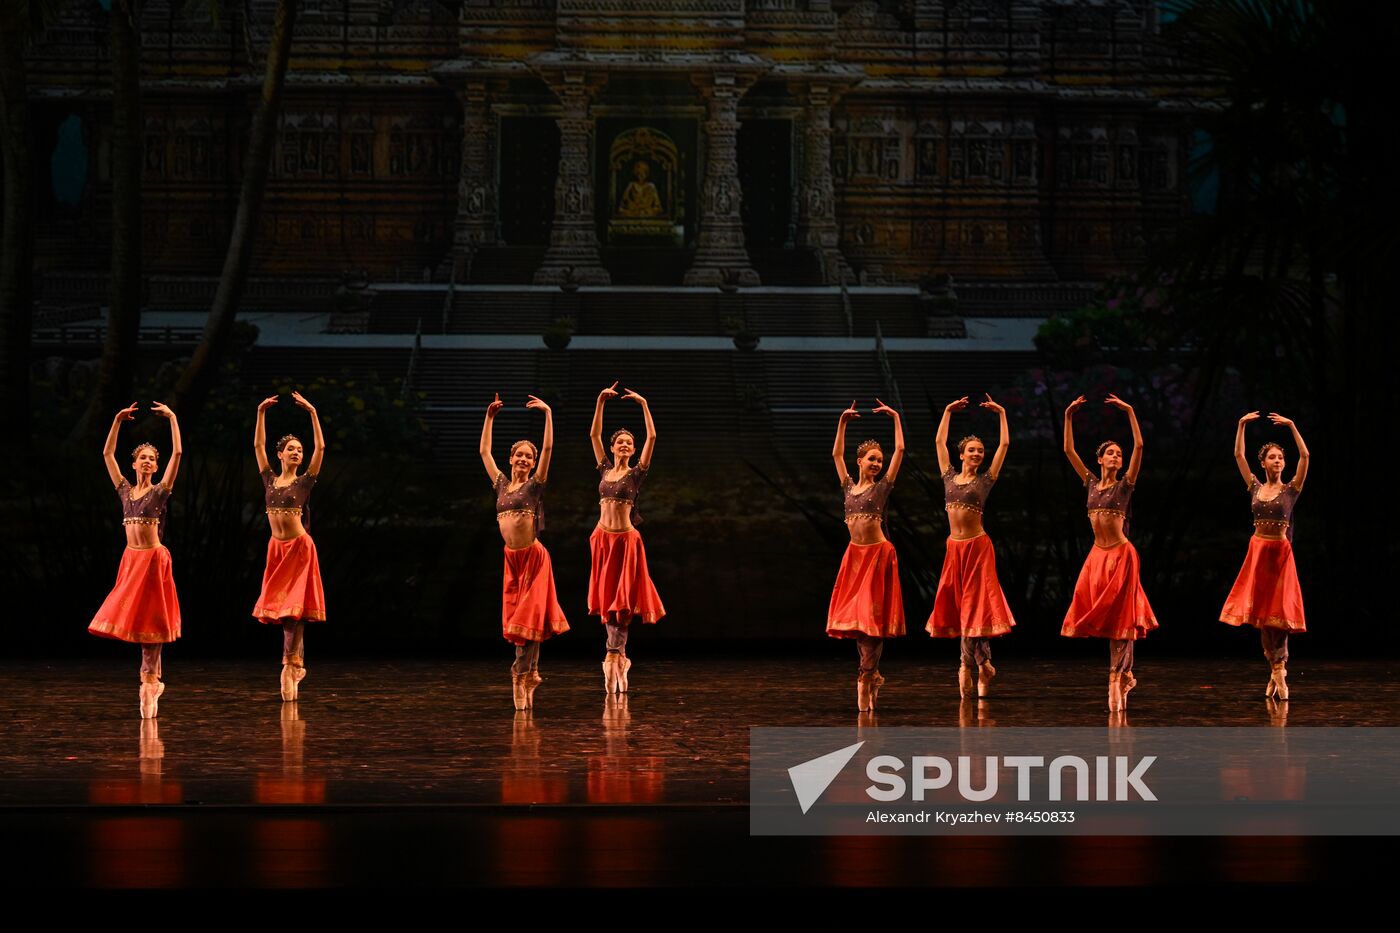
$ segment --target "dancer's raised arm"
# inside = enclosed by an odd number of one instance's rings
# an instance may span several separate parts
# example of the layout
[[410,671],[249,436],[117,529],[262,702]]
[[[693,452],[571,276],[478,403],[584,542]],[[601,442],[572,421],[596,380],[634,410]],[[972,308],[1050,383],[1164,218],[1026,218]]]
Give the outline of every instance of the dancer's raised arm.
[[964,397],[948,404],[944,410],[936,432],[935,441],[937,459],[941,476],[951,470],[951,461],[948,449],[948,439],[951,413],[965,408],[968,404],[968,398]]
[[109,476],[114,487],[120,487],[123,477],[120,467],[115,458],[115,454],[121,422],[133,420],[138,409],[138,405],[134,403],[127,408],[120,410],[115,416],[103,447],[103,457]]
[[315,407],[298,392],[293,392],[292,396],[296,404],[309,412],[313,430],[313,436],[314,450],[308,461],[307,474],[314,477],[319,474],[324,457],[325,445],[321,424]]
[[596,400],[594,416],[590,430],[590,438],[596,462],[600,463],[604,461],[606,450],[602,441],[603,419],[603,411],[606,401],[619,395],[616,390],[617,384],[616,380],[611,386],[602,390]]
[[1248,462],[1245,447],[1245,428],[1246,424],[1259,418],[1261,413],[1256,411],[1247,413],[1238,420],[1234,444],[1234,455],[1237,468],[1247,488],[1252,488],[1253,483],[1258,481]]
[[996,480],[1004,463],[1009,446],[1009,427],[1005,408],[993,400],[986,392],[986,400],[979,405],[999,414],[999,423],[1000,439],[987,474],[992,481]]
[[501,473],[492,454],[492,435],[494,418],[503,405],[497,392],[492,402],[488,406],[485,415],[479,447],[479,454],[490,481],[494,484]]
[[168,420],[170,425],[172,444],[172,450],[160,483],[168,491],[173,490],[173,484],[178,473],[182,455],[182,444],[180,431],[175,413],[164,404],[157,402],[152,404],[154,413]]
[[552,456],[553,437],[552,410],[545,402],[532,395],[527,397],[527,408],[543,411],[545,416],[544,432],[537,465],[535,471],[536,483],[543,484],[547,481],[549,467]]
[[1270,413],[1269,418],[1274,424],[1289,427],[1298,450],[1299,461],[1293,478],[1289,483],[1295,490],[1300,492],[1303,487],[1308,470],[1310,458],[1309,451],[1296,425],[1292,420],[1275,413]]
[[877,407],[871,411],[875,413],[886,413],[894,419],[894,438],[895,446],[886,470],[884,478],[889,484],[895,482],[904,458],[905,442],[902,430],[902,422],[898,412],[881,401],[877,397]]
[[832,454],[833,459],[840,482],[843,486],[851,481],[844,458],[845,454],[845,437],[846,425],[849,420],[861,417],[855,407],[855,399],[851,406],[842,412],[839,418]]
[[260,474],[270,469],[269,461],[266,455],[266,436],[265,413],[268,408],[278,403],[278,397],[274,395],[263,400],[258,406],[255,425],[254,450],[256,463]]
[[1078,454],[1075,447],[1073,429],[1073,414],[1086,402],[1086,398],[1082,395],[1071,402],[1065,411],[1064,417],[1063,434],[1064,439],[1063,450],[1067,458],[1081,483],[1085,483],[1092,475]]
[[1133,437],[1134,447],[1126,472],[1123,477],[1128,483],[1135,485],[1140,471],[1144,442],[1140,426],[1133,407],[1119,398],[1115,395],[1110,394],[1104,402],[1127,412]]
[[654,450],[656,439],[656,431],[653,419],[646,399],[632,390],[626,389],[621,397],[637,402],[642,408],[647,436],[640,453],[638,461],[638,468],[645,470],[649,468]]

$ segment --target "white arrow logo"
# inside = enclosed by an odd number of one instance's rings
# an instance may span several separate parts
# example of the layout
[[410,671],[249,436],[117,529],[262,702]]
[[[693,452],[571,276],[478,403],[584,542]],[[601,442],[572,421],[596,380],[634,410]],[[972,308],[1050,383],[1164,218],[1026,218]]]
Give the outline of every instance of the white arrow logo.
[[811,808],[864,743],[864,740],[845,748],[810,760],[788,769],[789,776],[804,815]]

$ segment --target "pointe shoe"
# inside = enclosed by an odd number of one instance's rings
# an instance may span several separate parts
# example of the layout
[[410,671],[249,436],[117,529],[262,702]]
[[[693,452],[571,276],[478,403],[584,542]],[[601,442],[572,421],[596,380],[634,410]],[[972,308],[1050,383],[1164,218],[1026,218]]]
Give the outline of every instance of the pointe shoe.
[[529,674],[512,673],[513,702],[515,710],[520,711],[527,709],[528,705],[525,682]]
[[862,672],[858,675],[857,686],[857,703],[859,712],[869,712],[872,708],[872,701],[871,696],[874,676],[873,672]]
[[1123,692],[1121,682],[1121,673],[1109,673],[1108,701],[1109,712],[1119,712],[1123,710]]
[[992,680],[996,675],[996,670],[990,661],[979,664],[979,675],[977,687],[977,695],[979,699],[988,697],[989,693],[990,684]]
[[622,694],[627,694],[629,686],[628,681],[628,676],[632,663],[624,653],[619,652],[617,656],[617,693]]
[[971,668],[963,664],[959,669],[958,679],[960,699],[967,699],[972,698],[974,694],[974,680]]
[[298,686],[297,668],[291,664],[285,663],[282,668],[280,679],[280,692],[283,702],[292,702],[298,699]]
[[879,691],[885,680],[877,670],[874,674],[871,680],[870,697],[870,708],[873,712],[878,706],[878,697]]
[[1128,694],[1136,686],[1137,682],[1135,677],[1131,671],[1126,671],[1121,674],[1120,685],[1121,683],[1122,709],[1126,711]]
[[532,709],[534,692],[543,679],[537,670],[531,670],[524,675],[525,705],[525,709]]
[[139,696],[139,702],[140,715],[143,720],[155,719],[158,714],[158,701],[166,686],[158,680],[153,682],[143,682],[140,687]]
[[1273,697],[1279,701],[1287,701],[1289,697],[1289,689],[1286,680],[1287,672],[1284,663],[1279,663],[1272,666],[1272,674],[1270,682]]
[[605,693],[610,695],[617,693],[618,665],[617,661],[620,656],[615,652],[608,652],[602,662],[605,685]]

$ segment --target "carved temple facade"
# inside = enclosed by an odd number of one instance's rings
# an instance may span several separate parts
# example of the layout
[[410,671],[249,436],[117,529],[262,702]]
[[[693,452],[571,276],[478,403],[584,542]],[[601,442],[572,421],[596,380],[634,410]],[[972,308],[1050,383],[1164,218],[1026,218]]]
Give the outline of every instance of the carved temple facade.
[[[1155,2],[1135,0],[303,0],[265,206],[256,275],[321,277],[363,268],[375,276],[416,276],[426,269],[479,281],[592,284],[625,281],[754,284],[781,281],[907,283],[944,271],[961,280],[1083,281],[1134,267],[1151,237],[1169,234],[1186,208],[1184,116],[1199,100],[1160,42]],[[153,274],[217,274],[236,202],[242,157],[271,28],[273,0],[233,4],[219,21],[199,21],[181,0],[146,0],[142,14],[146,261]],[[106,15],[97,0],[79,0],[32,51],[30,76],[39,142],[35,182],[42,194],[40,261],[50,271],[102,267],[109,203],[105,164],[110,129]]]

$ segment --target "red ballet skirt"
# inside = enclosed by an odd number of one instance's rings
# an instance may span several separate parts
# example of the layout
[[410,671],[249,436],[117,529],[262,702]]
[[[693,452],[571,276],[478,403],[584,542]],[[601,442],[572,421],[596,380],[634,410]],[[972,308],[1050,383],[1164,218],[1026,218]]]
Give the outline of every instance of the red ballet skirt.
[[1139,580],[1139,556],[1131,542],[1126,541],[1110,548],[1093,547],[1080,573],[1069,609],[1063,622],[1061,634],[1068,637],[1099,637],[1117,640],[1133,640],[1142,638],[1159,626]]
[[1287,539],[1274,540],[1251,536],[1244,564],[1228,596],[1219,620],[1232,625],[1249,625],[1259,628],[1271,628],[1293,633],[1306,632],[1303,602],[1291,544]]
[[502,636],[516,646],[532,641],[542,641],[553,635],[569,631],[569,626],[557,598],[550,556],[540,541],[536,540],[527,547],[516,549],[505,547],[502,601]]
[[168,643],[177,640],[181,633],[181,617],[173,576],[171,554],[162,544],[147,548],[126,547],[119,566],[116,583],[90,624],[89,631],[97,636],[137,643]]
[[270,537],[261,592],[251,615],[263,623],[278,624],[287,619],[302,621],[326,621],[325,601],[315,544],[309,534],[285,540]]
[[886,638],[905,634],[905,620],[898,570],[898,561],[893,544],[887,540],[867,545],[851,543],[847,547],[834,585],[828,613],[827,634],[832,637],[854,637],[861,635]]
[[972,538],[959,540],[950,537],[932,611],[925,628],[932,637],[957,637],[978,638],[999,636],[1008,633],[1016,624],[997,577],[994,547],[988,535],[982,534]]
[[665,615],[665,609],[648,572],[645,551],[640,533],[634,528],[621,532],[608,532],[597,526],[590,537],[591,569],[588,599],[588,614],[600,616],[602,621],[625,624],[635,621],[653,624]]

